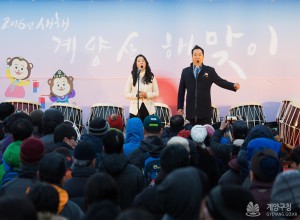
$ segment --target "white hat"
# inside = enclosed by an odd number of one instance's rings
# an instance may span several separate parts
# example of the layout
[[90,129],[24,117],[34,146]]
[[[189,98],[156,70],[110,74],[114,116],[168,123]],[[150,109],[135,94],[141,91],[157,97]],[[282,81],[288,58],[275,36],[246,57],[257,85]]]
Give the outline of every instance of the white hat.
[[199,144],[203,144],[205,139],[207,135],[207,131],[205,127],[201,125],[195,125],[191,130],[191,136],[193,141]]

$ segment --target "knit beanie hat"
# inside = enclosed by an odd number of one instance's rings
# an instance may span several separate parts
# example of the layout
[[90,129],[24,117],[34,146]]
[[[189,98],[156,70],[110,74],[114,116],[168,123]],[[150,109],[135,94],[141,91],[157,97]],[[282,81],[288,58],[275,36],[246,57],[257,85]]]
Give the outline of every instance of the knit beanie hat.
[[215,129],[213,128],[214,127],[208,124],[205,124],[204,127],[205,127],[207,131],[207,135],[210,137],[212,137],[215,131]]
[[96,150],[92,143],[86,141],[82,141],[77,144],[74,150],[74,158],[78,160],[92,160],[96,158]]
[[109,116],[108,121],[109,124],[111,128],[115,128],[120,130],[121,132],[123,129],[123,122],[122,117],[118,114],[113,114]]
[[188,152],[189,154],[190,150],[189,141],[185,138],[178,136],[173,136],[172,139],[171,137],[167,143],[167,146],[176,145],[178,144],[184,147]]
[[270,149],[265,149],[263,150],[255,153],[251,160],[251,169],[255,177],[256,177],[260,180],[267,182],[273,182],[278,173],[280,169],[280,163],[274,151]]
[[8,146],[5,151],[3,155],[3,158],[8,165],[14,167],[19,167],[20,165],[20,146],[22,142],[23,141],[15,141],[8,145]]
[[161,124],[161,120],[155,115],[151,115],[147,116],[144,120],[143,125],[145,130],[149,132],[158,132],[160,131],[162,126]]
[[204,141],[207,135],[207,131],[205,127],[201,125],[195,125],[191,130],[191,134],[192,140],[198,144],[200,144],[204,143]]
[[44,143],[39,139],[34,137],[29,137],[22,142],[20,152],[20,158],[22,163],[25,164],[31,164],[38,163],[44,155],[45,149]]
[[286,203],[291,204],[291,212],[296,212],[300,215],[300,171],[298,170],[289,170],[278,174],[278,175],[275,180],[273,186],[271,196],[271,203],[276,204],[282,203]]
[[208,209],[211,216],[215,219],[231,220],[234,219],[245,219],[246,215],[247,205],[251,202],[256,201],[249,190],[237,185],[220,185],[213,188],[210,192],[206,200],[206,205]]
[[88,132],[90,135],[99,136],[103,136],[110,128],[109,123],[104,119],[100,117],[96,117],[90,122]]

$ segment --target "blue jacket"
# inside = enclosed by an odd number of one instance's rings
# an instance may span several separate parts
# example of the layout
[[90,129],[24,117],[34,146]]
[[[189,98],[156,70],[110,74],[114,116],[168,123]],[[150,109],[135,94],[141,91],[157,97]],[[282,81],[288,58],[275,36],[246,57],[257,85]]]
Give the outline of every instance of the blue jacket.
[[128,120],[126,126],[126,139],[123,149],[124,147],[124,154],[127,156],[134,150],[139,147],[142,140],[144,140],[143,127],[143,125],[141,119],[137,118],[132,118]]

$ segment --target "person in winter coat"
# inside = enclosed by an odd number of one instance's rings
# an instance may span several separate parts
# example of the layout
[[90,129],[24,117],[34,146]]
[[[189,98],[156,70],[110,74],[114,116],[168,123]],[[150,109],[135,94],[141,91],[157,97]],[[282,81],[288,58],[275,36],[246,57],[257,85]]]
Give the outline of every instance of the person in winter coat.
[[126,128],[126,135],[124,147],[124,154],[127,156],[133,151],[140,146],[141,141],[144,139],[143,129],[143,125],[141,119],[136,117],[135,118],[131,118],[127,121]]
[[170,173],[162,182],[157,188],[158,200],[165,214],[163,219],[186,220],[186,219],[193,220],[199,220],[200,205],[202,200],[207,192],[207,182],[206,176],[203,172],[196,168],[192,167],[186,167],[184,168],[179,168]]
[[249,188],[250,191],[254,197],[256,202],[259,206],[260,216],[256,217],[256,219],[272,219],[272,216],[266,214],[271,210],[268,210],[268,205],[271,201],[271,194],[273,183],[277,175],[280,171],[280,162],[274,150],[268,149],[264,149],[264,150],[256,152],[253,156],[251,160],[250,167],[250,176],[251,184]]
[[250,172],[249,165],[252,157],[256,151],[264,149],[273,149],[278,155],[281,147],[281,143],[275,140],[274,137],[273,132],[267,127],[263,125],[256,125],[256,126],[252,128],[250,132],[245,139],[240,150],[238,154],[238,162],[240,167],[240,171],[241,181],[244,182],[244,180],[248,177]]
[[39,180],[37,178],[37,173],[40,161],[44,154],[45,150],[44,144],[38,138],[30,137],[22,142],[20,149],[20,160],[21,162],[20,171],[17,177],[16,177],[2,186],[0,190],[0,195],[13,195],[11,194],[20,195],[24,195],[27,189]]
[[40,162],[38,176],[41,181],[51,184],[55,188],[59,195],[59,199],[58,214],[68,219],[77,220],[81,220],[83,217],[83,213],[79,206],[73,202],[69,200],[68,194],[62,187],[62,183],[66,170],[66,162],[64,157],[60,154],[55,152],[51,152],[44,155],[44,156]]
[[144,209],[151,213],[155,219],[160,220],[164,216],[164,211],[160,205],[157,194],[157,188],[170,173],[174,170],[180,168],[185,167],[189,165],[189,154],[185,147],[180,144],[170,144],[162,150],[160,160],[161,168],[160,172],[155,180],[154,184],[144,189],[141,193],[136,196],[132,205],[135,207]]
[[84,201],[84,191],[88,178],[96,172],[95,166],[96,164],[96,149],[91,143],[86,141],[82,141],[75,147],[73,159],[73,163],[74,165],[72,169],[72,174],[71,172],[72,177],[65,182],[64,181],[63,187],[68,193],[70,200],[74,202],[83,210],[85,210]]
[[4,174],[13,170],[18,170],[20,166],[20,147],[22,143],[22,141],[31,136],[32,135],[33,127],[31,121],[30,121],[26,119],[19,119],[13,124],[12,128],[11,133],[13,141],[6,149],[3,155],[2,162],[0,166],[0,182],[3,183],[3,177],[6,175]]
[[99,165],[99,171],[103,171],[108,173],[114,178],[118,185],[120,193],[120,205],[121,209],[125,209],[131,206],[131,204],[135,196],[143,190],[144,182],[144,177],[142,172],[134,165],[130,164],[123,152],[124,139],[123,135],[120,131],[116,130],[111,130],[106,133],[103,139],[104,149],[104,154],[102,160]]
[[99,163],[101,160],[103,153],[103,137],[108,130],[109,132],[110,127],[108,122],[104,119],[100,117],[93,118],[89,125],[87,133],[82,135],[80,141],[87,141],[91,143],[95,146],[96,152],[96,167],[98,167]]
[[59,125],[64,122],[64,117],[63,113],[59,110],[55,108],[48,108],[44,113],[42,117],[42,124],[44,135],[45,136],[41,137],[41,141],[45,144],[46,152],[51,152],[55,149],[54,134],[53,134],[55,129],[57,125]]
[[[211,139],[211,148],[214,153],[222,162],[224,169],[222,170],[226,171],[228,168],[227,164],[232,158],[232,153],[235,149],[236,148],[240,148],[242,145],[248,133],[248,129],[247,124],[244,120],[238,120],[234,121],[231,125],[225,118],[221,123],[219,129],[216,129]],[[221,142],[222,136],[223,138],[225,132],[229,132],[231,137],[232,137],[232,141],[226,144],[222,143]]]
[[70,153],[72,156],[74,153],[74,149],[78,142],[76,130],[70,125],[68,124],[62,123],[55,128],[54,133],[54,140],[55,146],[53,150],[55,150],[58,148],[63,147],[67,149]]
[[154,156],[160,156],[162,150],[164,146],[162,141],[161,138],[161,132],[162,127],[160,119],[156,116],[155,115],[151,115],[146,117],[143,124],[144,128],[144,140],[142,140],[140,146],[136,149],[130,154],[128,156],[129,161],[136,166],[141,170],[144,168],[145,157],[145,153],[148,153]]

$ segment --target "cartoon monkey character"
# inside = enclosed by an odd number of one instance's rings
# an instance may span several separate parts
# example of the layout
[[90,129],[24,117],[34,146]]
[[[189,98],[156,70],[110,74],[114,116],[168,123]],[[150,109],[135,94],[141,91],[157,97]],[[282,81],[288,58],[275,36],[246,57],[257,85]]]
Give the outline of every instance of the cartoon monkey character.
[[73,84],[74,78],[71,76],[67,76],[60,70],[58,70],[51,79],[48,80],[48,83],[50,87],[50,100],[53,102],[63,103],[67,103],[69,102],[69,98],[73,98],[75,95],[75,91],[73,88]]
[[27,60],[21,57],[15,57],[13,58],[7,58],[6,62],[7,62],[8,67],[6,70],[6,75],[9,79],[10,80],[10,84],[8,88],[6,90],[5,95],[6,97],[10,97],[23,98],[25,95],[25,91],[23,87],[23,86],[27,86],[30,84],[30,80],[25,80],[28,79],[31,73],[31,69],[33,68],[33,64],[28,62]]

